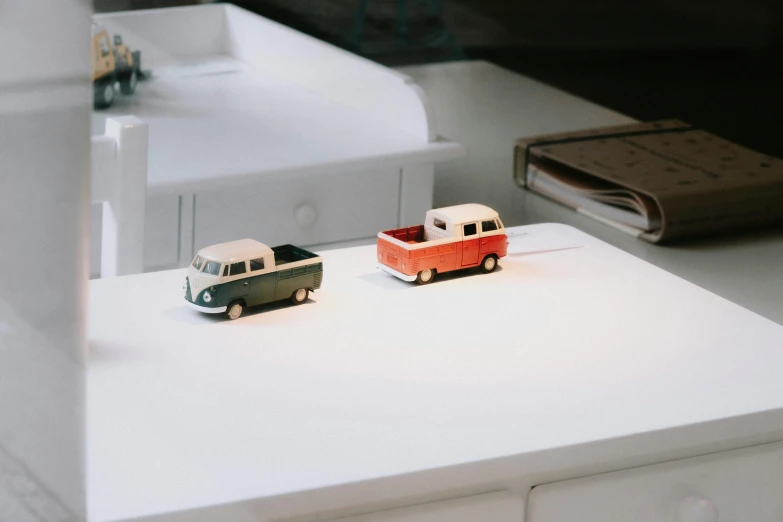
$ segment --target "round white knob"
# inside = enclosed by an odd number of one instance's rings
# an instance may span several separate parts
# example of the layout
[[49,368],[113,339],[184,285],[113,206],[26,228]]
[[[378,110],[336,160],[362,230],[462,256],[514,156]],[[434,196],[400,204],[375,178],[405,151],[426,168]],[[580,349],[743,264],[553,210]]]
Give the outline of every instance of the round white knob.
[[312,206],[308,204],[301,204],[295,209],[294,213],[296,221],[300,226],[304,227],[308,227],[312,225],[316,220],[318,216],[316,209]]
[[719,518],[717,509],[712,501],[705,497],[697,495],[685,497],[677,506],[676,515],[676,522],[718,522]]

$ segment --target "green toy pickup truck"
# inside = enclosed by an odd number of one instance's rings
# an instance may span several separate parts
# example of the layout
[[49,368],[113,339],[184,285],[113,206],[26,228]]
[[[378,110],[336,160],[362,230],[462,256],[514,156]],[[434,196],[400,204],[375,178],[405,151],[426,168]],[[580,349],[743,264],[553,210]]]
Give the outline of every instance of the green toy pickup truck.
[[232,320],[240,317],[245,308],[290,298],[294,304],[302,304],[311,292],[321,287],[323,272],[322,259],[316,254],[292,245],[283,245],[271,248],[251,238],[211,246],[200,250],[189,268],[184,287],[185,300],[192,308],[205,313],[224,313]]

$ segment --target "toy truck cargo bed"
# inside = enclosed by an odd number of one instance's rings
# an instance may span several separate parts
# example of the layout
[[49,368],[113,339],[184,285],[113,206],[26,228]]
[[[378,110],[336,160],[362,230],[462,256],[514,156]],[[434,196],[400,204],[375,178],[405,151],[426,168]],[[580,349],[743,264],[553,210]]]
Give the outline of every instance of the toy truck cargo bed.
[[415,225],[417,226],[405,227],[381,232],[381,234],[385,235],[406,243],[412,244],[424,242],[424,225]]
[[305,249],[288,244],[277,246],[272,248],[275,260],[275,265],[279,266],[283,264],[296,262],[316,258],[318,255]]
[[303,287],[313,291],[321,287],[323,275],[322,259],[317,254],[293,245],[287,244],[272,248],[278,276],[276,298],[283,298],[298,289]]

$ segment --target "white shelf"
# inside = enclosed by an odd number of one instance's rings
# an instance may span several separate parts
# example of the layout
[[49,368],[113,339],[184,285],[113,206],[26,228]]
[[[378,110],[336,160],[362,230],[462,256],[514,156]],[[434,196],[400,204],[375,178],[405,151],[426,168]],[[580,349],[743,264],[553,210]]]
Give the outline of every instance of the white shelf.
[[[511,248],[517,254],[503,259],[497,273],[452,275],[425,287],[405,283],[375,269],[375,246],[324,251],[324,287],[304,306],[270,305],[232,323],[186,308],[180,290],[186,272],[178,270],[90,282],[90,359],[88,375],[88,447],[89,521],[104,522],[193,510],[188,516],[221,521],[273,519],[430,500],[498,490],[498,484],[528,485],[783,439],[782,327],[567,226],[549,224],[515,228]],[[548,251],[524,256],[525,250]]]

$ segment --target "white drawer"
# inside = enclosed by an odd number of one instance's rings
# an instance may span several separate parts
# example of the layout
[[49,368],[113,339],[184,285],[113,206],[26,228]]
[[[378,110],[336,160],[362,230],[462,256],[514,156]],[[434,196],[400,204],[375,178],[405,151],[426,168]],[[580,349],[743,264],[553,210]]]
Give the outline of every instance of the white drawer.
[[521,496],[505,492],[498,492],[445,501],[436,502],[409,507],[389,510],[363,515],[337,519],[333,519],[329,522],[523,522],[523,500]]
[[597,522],[618,521],[651,522],[673,521],[682,522],[706,522],[783,521],[783,442],[743,449],[544,485],[534,488],[530,494],[526,521],[531,522]]
[[337,175],[299,177],[262,183],[241,188],[197,194],[195,199],[194,244],[196,250],[217,243],[249,237],[270,244],[292,243],[303,246],[374,236],[383,229],[397,226],[399,207],[400,173],[398,168],[378,171],[345,173]]

